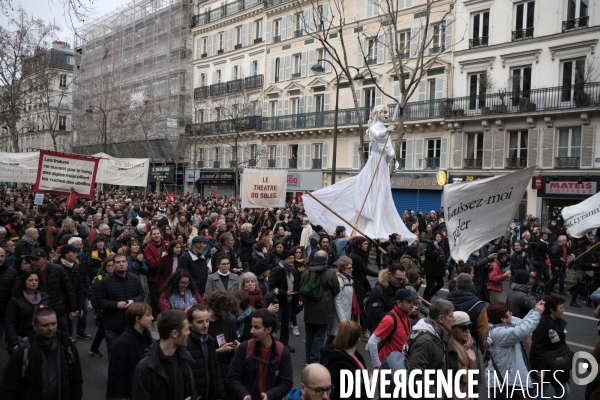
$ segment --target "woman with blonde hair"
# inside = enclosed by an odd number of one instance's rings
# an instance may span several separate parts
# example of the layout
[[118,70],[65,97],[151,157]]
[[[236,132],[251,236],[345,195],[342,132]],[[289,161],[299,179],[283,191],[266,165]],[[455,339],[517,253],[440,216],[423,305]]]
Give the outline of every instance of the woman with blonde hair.
[[[348,320],[340,323],[338,331],[333,343],[325,346],[320,350],[320,363],[330,371],[332,385],[336,388],[340,388],[340,372],[343,370],[349,370],[353,372],[357,370],[367,370],[367,365],[362,355],[356,351],[357,347],[361,342],[362,329],[358,323],[354,321]],[[330,400],[336,400],[340,399],[340,390],[337,391],[333,390],[330,395]],[[364,390],[360,392],[362,396],[356,398],[365,399],[369,399]]]

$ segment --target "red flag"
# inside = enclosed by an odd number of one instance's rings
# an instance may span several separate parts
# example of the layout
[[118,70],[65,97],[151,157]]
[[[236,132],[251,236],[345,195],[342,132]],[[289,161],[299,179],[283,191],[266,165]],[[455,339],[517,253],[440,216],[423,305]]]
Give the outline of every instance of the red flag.
[[71,210],[73,211],[75,208],[77,204],[77,192],[72,189],[66,201],[66,207]]
[[169,203],[174,202],[175,198],[175,194],[173,190],[169,195],[168,200]]

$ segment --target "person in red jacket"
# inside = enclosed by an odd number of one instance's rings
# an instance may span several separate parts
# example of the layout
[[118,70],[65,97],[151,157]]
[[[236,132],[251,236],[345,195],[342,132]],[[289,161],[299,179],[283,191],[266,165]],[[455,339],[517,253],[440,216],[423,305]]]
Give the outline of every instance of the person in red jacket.
[[490,296],[491,304],[501,302],[500,295],[503,291],[503,281],[511,276],[510,270],[504,272],[503,269],[505,265],[509,258],[507,251],[503,250],[497,251],[497,256],[492,265],[492,271],[489,271],[487,288],[489,292]]
[[150,294],[150,303],[152,307],[154,320],[156,321],[159,313],[158,302],[160,286],[159,278],[157,276],[157,272],[160,265],[160,261],[163,255],[165,255],[167,251],[168,243],[162,239],[162,235],[160,229],[155,227],[150,230],[150,241],[144,246],[144,255],[146,259],[146,263],[149,268],[147,275],[148,283],[148,287]]
[[408,289],[401,288],[396,291],[394,298],[395,304],[392,310],[385,315],[369,339],[367,346],[374,367],[379,368],[392,351],[402,351],[403,346],[407,343],[409,334],[412,330],[410,319],[410,315],[416,315],[420,312],[413,302],[419,299],[415,293]]

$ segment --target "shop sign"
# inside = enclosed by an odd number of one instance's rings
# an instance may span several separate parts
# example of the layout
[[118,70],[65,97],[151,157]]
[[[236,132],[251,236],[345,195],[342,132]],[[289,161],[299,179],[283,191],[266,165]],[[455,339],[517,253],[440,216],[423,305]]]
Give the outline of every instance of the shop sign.
[[173,183],[174,179],[175,171],[175,166],[162,165],[164,166],[152,166],[150,170],[149,182],[156,182]]
[[462,175],[458,176],[451,176],[449,179],[448,183],[456,183],[469,182],[471,181],[493,177],[493,175],[483,175],[485,176],[477,175],[467,175],[465,176]]
[[593,195],[597,193],[596,186],[596,182],[585,182],[579,183],[575,181],[552,181],[546,184],[546,194],[568,194],[589,195]]
[[430,174],[395,174],[391,179],[390,183],[392,189],[415,189],[438,190],[442,190],[444,186],[440,186],[438,182],[438,178],[436,173],[432,173]]
[[200,171],[199,177],[197,181],[203,182],[210,181],[208,182],[217,181],[230,181],[234,180],[234,171]]
[[291,188],[300,188],[301,184],[301,174],[297,173],[288,173],[287,176],[287,185],[288,189]]

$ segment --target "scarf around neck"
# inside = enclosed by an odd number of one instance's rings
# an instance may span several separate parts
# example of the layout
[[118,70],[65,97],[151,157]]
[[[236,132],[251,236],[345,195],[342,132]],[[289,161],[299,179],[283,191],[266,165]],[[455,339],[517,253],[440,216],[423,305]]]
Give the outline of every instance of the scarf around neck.
[[65,259],[61,259],[61,263],[67,267],[70,268],[72,268],[75,263],[74,262],[70,262]]
[[236,324],[236,335],[238,339],[239,340],[242,336],[244,331],[245,323],[245,319],[252,313],[252,309],[253,308],[249,307],[247,309],[243,311],[240,315],[236,317],[235,314],[230,314],[230,317],[232,321]]
[[24,289],[23,291],[23,296],[30,304],[35,305],[39,304],[41,301],[41,293],[40,291],[36,291],[33,295],[28,294]]
[[189,307],[193,305],[197,302],[191,290],[186,289],[183,297],[178,293],[171,294],[169,297],[169,301],[173,310],[185,310]]
[[427,317],[426,322],[430,324],[434,330],[435,332],[440,338],[443,341],[444,345],[448,345],[451,335],[450,331],[448,330],[436,321],[432,319],[429,317]]

